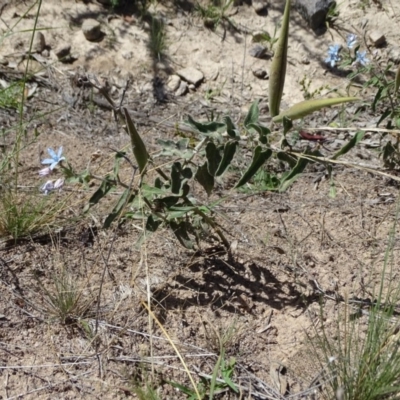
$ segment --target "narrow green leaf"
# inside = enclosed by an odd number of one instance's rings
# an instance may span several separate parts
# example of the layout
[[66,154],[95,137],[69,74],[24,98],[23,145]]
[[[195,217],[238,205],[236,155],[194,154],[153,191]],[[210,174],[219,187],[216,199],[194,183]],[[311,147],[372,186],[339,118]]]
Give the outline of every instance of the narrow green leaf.
[[281,184],[279,190],[281,192],[285,191],[300,175],[303,172],[309,161],[309,160],[300,157],[296,164],[289,173],[281,182]]
[[365,131],[358,131],[351,139],[348,143],[347,143],[337,152],[332,156],[332,159],[336,159],[341,156],[345,154],[349,151],[360,142],[363,138],[365,134]]
[[179,194],[181,187],[182,180],[181,175],[181,164],[178,162],[174,162],[171,168],[171,192],[175,194]]
[[249,130],[253,129],[254,130],[259,134],[259,139],[260,143],[265,144],[269,143],[268,142],[268,136],[270,133],[270,129],[266,127],[259,123],[252,123],[248,125],[247,128]]
[[245,128],[248,128],[250,124],[254,124],[258,122],[259,116],[259,106],[258,108],[259,101],[257,100],[253,102],[245,118],[244,123]]
[[104,228],[106,229],[110,227],[111,223],[120,215],[123,209],[128,203],[132,202],[135,197],[136,196],[132,193],[130,187],[123,192],[116,205],[112,211],[107,217],[104,222],[103,227]]
[[188,249],[193,249],[194,245],[189,236],[187,230],[186,223],[183,221],[179,223],[177,223],[174,221],[170,221],[169,224],[175,235],[182,246]]
[[85,206],[83,211],[86,212],[93,206],[96,204],[105,196],[115,187],[115,184],[112,182],[106,177],[102,182],[100,186],[96,191],[91,197],[89,200],[88,204]]
[[161,225],[162,221],[160,220],[156,220],[153,215],[150,215],[147,220],[146,225],[146,231],[148,231],[154,233],[158,228]]
[[139,167],[139,171],[142,173],[147,165],[149,158],[149,156],[143,141],[138,133],[134,124],[126,108],[123,109],[125,116],[126,124],[126,128],[130,136],[132,149],[133,152]]
[[213,133],[217,131],[221,130],[225,128],[225,124],[223,123],[212,121],[214,122],[201,123],[196,121],[190,116],[188,116],[186,121],[184,121],[186,124],[194,128],[200,132],[200,133],[207,134]]
[[295,164],[296,166],[297,161],[295,158],[289,155],[285,152],[283,151],[281,151],[277,153],[277,158],[281,161],[285,162],[289,164],[290,168],[294,168]]
[[215,176],[217,170],[222,158],[216,145],[212,142],[208,142],[205,151],[206,151],[207,163],[208,171],[210,175]]
[[229,141],[225,144],[224,148],[224,152],[223,155],[222,160],[221,160],[215,175],[220,176],[224,173],[226,169],[231,163],[237,148],[237,142],[235,141]]
[[303,118],[305,116],[319,110],[323,108],[348,102],[357,101],[361,99],[354,97],[344,97],[342,98],[314,99],[310,100],[306,100],[296,104],[273,118],[273,122],[282,122],[284,117],[288,118],[292,120]]
[[226,129],[229,136],[234,139],[238,139],[240,138],[240,134],[237,128],[234,124],[232,120],[229,116],[225,116],[224,119],[224,121],[226,125]]
[[251,164],[240,179],[238,183],[236,184],[235,188],[242,186],[248,182],[255,174],[262,165],[270,158],[272,154],[272,150],[270,149],[263,151],[261,146],[257,146],[254,151],[253,158]]
[[290,0],[286,0],[286,4],[282,24],[280,35],[277,44],[271,66],[269,84],[269,107],[271,116],[274,117],[279,114],[280,105],[285,81],[287,59],[287,55],[289,31],[290,10],[291,2]]
[[213,189],[214,185],[214,178],[208,171],[207,162],[206,162],[201,166],[199,167],[195,175],[196,180],[200,183],[206,191],[208,197],[211,193]]
[[400,86],[400,64],[396,72],[395,79],[395,94],[396,94]]

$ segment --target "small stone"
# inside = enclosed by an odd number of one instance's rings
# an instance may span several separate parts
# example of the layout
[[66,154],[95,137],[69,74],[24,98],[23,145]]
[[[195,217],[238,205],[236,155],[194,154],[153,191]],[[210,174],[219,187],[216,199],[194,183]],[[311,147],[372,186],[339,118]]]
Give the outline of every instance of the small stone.
[[71,56],[70,51],[71,53],[71,45],[66,43],[63,43],[59,44],[55,51],[55,53],[58,59],[62,62],[68,62]]
[[265,56],[267,52],[267,48],[266,47],[259,44],[257,44],[253,46],[249,51],[250,56],[261,59]]
[[386,42],[386,38],[384,34],[381,32],[377,30],[376,30],[369,32],[369,37],[372,43],[375,47],[379,47],[383,46]]
[[178,90],[180,86],[181,82],[181,80],[179,76],[175,75],[171,75],[167,83],[167,87],[169,91],[174,92]]
[[0,56],[0,65],[7,66],[9,63],[7,59],[6,59],[2,56]]
[[326,17],[331,6],[335,4],[335,0],[295,0],[294,5],[298,11],[307,22],[311,28],[315,31],[326,27]]
[[255,77],[259,79],[268,79],[268,75],[267,71],[263,68],[256,68],[258,69],[253,69],[252,72]]
[[392,47],[389,52],[388,57],[390,61],[396,64],[400,64],[400,47]]
[[82,26],[82,30],[85,37],[88,41],[95,41],[99,39],[100,39],[101,35],[102,35],[100,23],[97,20],[93,19],[87,19],[83,22]]
[[307,56],[303,56],[301,60],[301,63],[305,65],[309,65],[310,63],[310,61],[308,57]]
[[256,13],[263,16],[268,14],[268,0],[252,0],[252,6]]
[[196,86],[203,81],[204,77],[203,73],[195,68],[191,67],[188,67],[177,71],[177,75],[178,75],[184,80],[189,83],[191,83],[195,85]]
[[178,89],[175,94],[177,96],[182,96],[186,94],[188,90],[188,86],[186,82],[182,81],[181,81]]
[[133,53],[132,51],[129,51],[122,53],[122,57],[127,60],[129,60],[133,58]]
[[46,50],[43,50],[42,55],[43,57],[48,58],[50,54],[48,49],[44,49]]
[[35,35],[33,47],[34,52],[39,53],[39,54],[43,52],[44,51],[46,46],[44,34],[42,32],[38,31]]
[[194,91],[196,89],[195,85],[191,84],[189,84],[188,87],[191,91]]

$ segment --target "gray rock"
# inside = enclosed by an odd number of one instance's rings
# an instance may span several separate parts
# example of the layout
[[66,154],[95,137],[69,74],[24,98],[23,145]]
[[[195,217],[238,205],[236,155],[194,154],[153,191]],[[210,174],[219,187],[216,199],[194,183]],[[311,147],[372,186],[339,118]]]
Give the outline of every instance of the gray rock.
[[266,47],[259,44],[255,44],[249,51],[249,54],[253,57],[261,59],[267,54],[267,49]]
[[39,32],[36,32],[33,45],[33,51],[40,54],[41,53],[45,50],[46,44],[44,35],[42,32],[38,31]]
[[255,68],[257,69],[253,69],[252,72],[255,77],[259,79],[268,79],[268,72],[263,68]]
[[252,0],[252,6],[255,11],[258,15],[266,15],[268,12],[268,0]]
[[88,41],[95,41],[101,38],[102,34],[101,30],[101,26],[99,22],[97,20],[93,19],[87,19],[83,22],[82,26],[82,30],[85,37]]
[[181,80],[179,76],[175,75],[171,75],[167,83],[167,87],[169,91],[174,92],[178,90],[180,86],[181,82]]
[[7,59],[5,58],[3,57],[5,56],[0,56],[0,65],[7,66],[9,63]]
[[195,85],[196,86],[203,81],[204,77],[203,73],[195,68],[191,67],[188,67],[177,71],[177,75],[178,75],[184,80],[189,83],[191,83]]
[[182,96],[186,94],[188,90],[188,86],[186,82],[182,81],[181,81],[178,89],[175,94],[177,96]]
[[369,37],[372,43],[375,47],[379,47],[385,45],[386,41],[385,35],[381,32],[377,30],[374,30],[369,33]]
[[297,0],[293,3],[295,7],[302,16],[313,30],[317,30],[325,27],[326,17],[330,7],[336,4],[335,0]]
[[60,43],[57,47],[55,51],[55,53],[58,59],[62,62],[69,62],[71,57],[71,45],[66,43]]
[[399,64],[400,62],[400,47],[396,46],[398,47],[395,47],[391,48],[389,52],[388,57],[390,61],[396,64]]

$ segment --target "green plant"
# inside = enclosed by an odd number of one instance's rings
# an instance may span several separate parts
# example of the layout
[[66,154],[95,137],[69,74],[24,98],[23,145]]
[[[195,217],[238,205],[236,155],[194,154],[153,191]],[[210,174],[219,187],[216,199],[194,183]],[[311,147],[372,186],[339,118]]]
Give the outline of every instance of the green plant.
[[277,35],[278,27],[275,25],[273,36],[272,36],[266,31],[257,32],[257,33],[253,35],[252,40],[253,44],[254,43],[268,44],[269,49],[272,50],[274,45],[278,40]]
[[5,189],[0,197],[0,236],[5,237],[11,237],[15,240],[30,236],[43,230],[50,227],[55,226],[58,215],[65,205],[65,203],[53,198],[44,196],[38,198],[37,194],[21,194],[17,192]]
[[317,97],[321,96],[322,92],[324,91],[328,91],[329,89],[329,85],[320,86],[320,87],[312,91],[310,91],[310,89],[312,81],[310,78],[305,75],[304,75],[302,79],[299,82],[299,83],[301,87],[301,91],[303,92],[303,96],[305,100],[313,99]]
[[167,50],[166,31],[164,21],[160,18],[158,18],[151,16],[150,30],[149,35],[149,41],[148,46],[151,53],[154,58],[161,60],[165,56],[166,48]]
[[234,27],[233,23],[227,15],[227,12],[231,6],[234,0],[212,0],[207,6],[203,6],[199,3],[196,4],[196,11],[198,15],[202,18],[205,27],[209,29],[214,30],[221,24],[224,28],[225,31],[226,29],[225,23],[228,26]]
[[[279,148],[270,139],[271,130],[259,122],[259,113],[258,100],[253,103],[241,126],[235,125],[230,117],[226,116],[220,121],[199,122],[188,116],[185,122],[197,133],[197,141],[184,137],[177,141],[167,140],[159,140],[161,151],[151,157],[126,108],[117,108],[105,89],[92,84],[107,100],[119,116],[125,123],[126,131],[130,135],[132,151],[138,166],[136,167],[125,152],[117,152],[112,173],[105,177],[85,208],[86,212],[117,186],[123,187],[124,191],[105,220],[104,227],[108,227],[117,219],[120,224],[131,219],[142,221],[144,231],[141,239],[154,232],[162,225],[170,228],[180,243],[191,250],[199,246],[202,238],[213,238],[221,242],[228,251],[230,244],[224,232],[215,218],[213,210],[222,200],[205,201],[194,194],[193,187],[199,184],[207,196],[211,196],[218,181],[222,180],[225,172],[234,162],[243,163],[241,136],[247,137],[247,141],[243,150],[247,153],[250,146],[252,156],[240,177],[234,179],[233,189],[241,188],[248,184],[267,161],[276,159],[288,167],[283,171],[275,171],[270,168],[264,170],[264,181],[270,181],[269,190],[284,191],[299,177],[309,162],[319,162],[320,153],[316,150],[306,149],[305,153],[288,152],[285,148],[290,146],[285,136],[293,126],[292,121],[329,106],[357,100],[353,97],[324,99],[312,99],[301,102],[284,111],[280,111],[280,103],[283,91],[286,70],[290,0],[286,5],[282,30],[276,48],[270,75],[270,111],[273,123],[282,123],[283,129]],[[119,176],[119,162],[122,158],[126,160],[132,165],[132,174],[130,182],[122,182]],[[335,156],[345,154],[356,142],[350,141]],[[156,164],[157,159],[162,159],[161,165]],[[69,173],[72,177],[74,173],[70,167]],[[326,165],[328,161],[324,159],[321,164]],[[90,181],[90,174],[84,174]],[[132,186],[136,180],[137,187]]]
[[51,280],[52,284],[50,288],[44,286],[38,279],[39,286],[44,294],[43,298],[42,311],[45,315],[49,315],[51,319],[55,318],[63,324],[70,324],[86,317],[94,316],[93,306],[95,302],[95,298],[88,288],[84,287],[79,287],[74,276],[66,268],[62,267],[61,271],[57,272],[51,276]]
[[[345,315],[337,320],[337,326],[333,333],[324,323],[324,315],[320,320],[323,325],[319,328],[315,327],[315,337],[310,338],[313,357],[320,367],[321,372],[319,380],[321,387],[322,397],[328,399],[359,400],[370,400],[393,399],[400,397],[400,340],[396,314],[397,305],[400,299],[400,288],[397,281],[393,281],[394,265],[390,265],[394,247],[396,222],[389,239],[384,266],[381,276],[381,281],[375,297],[369,301],[358,301],[354,303],[348,299],[344,305]],[[368,317],[367,326],[361,321],[362,309]],[[389,281],[389,286],[384,284]]]

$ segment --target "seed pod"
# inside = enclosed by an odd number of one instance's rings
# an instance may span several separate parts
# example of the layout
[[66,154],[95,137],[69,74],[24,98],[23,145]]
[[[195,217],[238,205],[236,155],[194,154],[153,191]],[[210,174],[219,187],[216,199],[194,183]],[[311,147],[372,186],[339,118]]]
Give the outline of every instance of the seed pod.
[[272,62],[270,71],[269,94],[269,105],[271,117],[274,117],[279,114],[279,110],[285,81],[287,58],[287,54],[289,30],[289,22],[291,1],[287,0],[283,17],[282,26]]
[[340,98],[315,99],[303,101],[294,105],[273,118],[273,122],[277,123],[282,121],[284,117],[288,118],[292,120],[303,118],[305,116],[319,110],[323,108],[348,102],[356,101],[361,99],[355,97],[342,97]]

